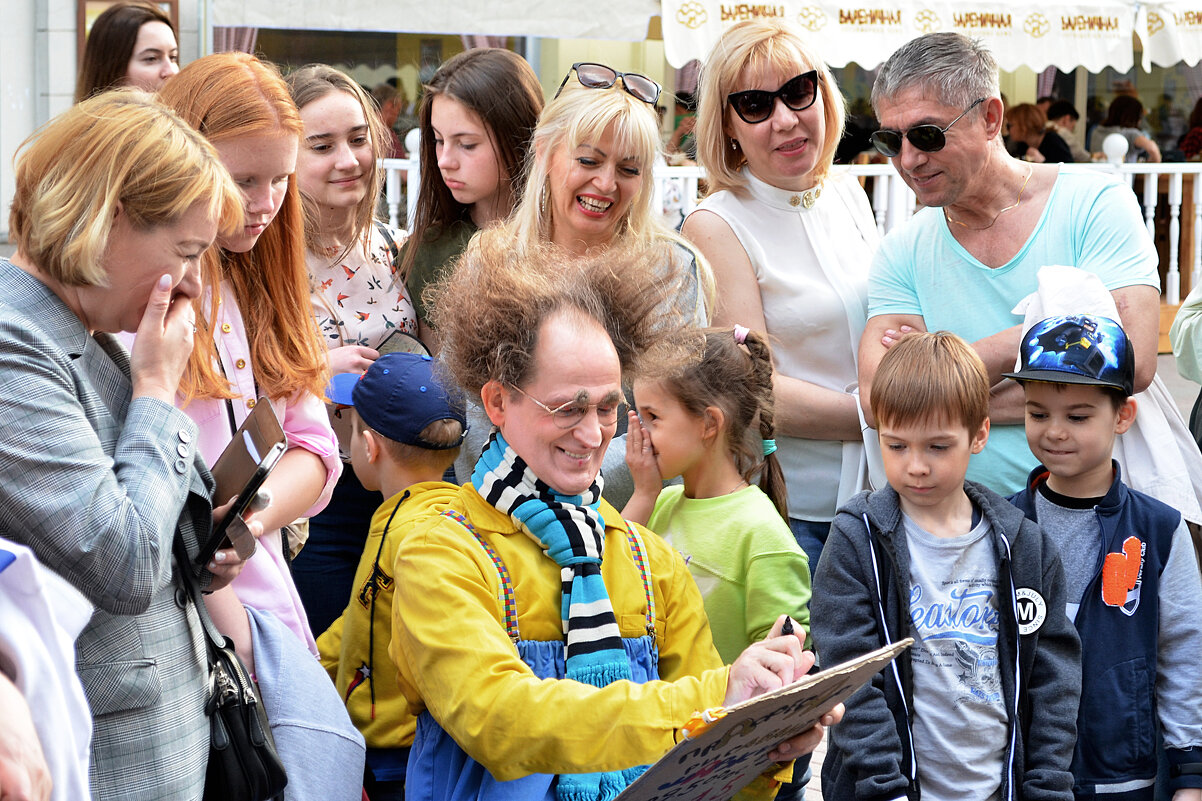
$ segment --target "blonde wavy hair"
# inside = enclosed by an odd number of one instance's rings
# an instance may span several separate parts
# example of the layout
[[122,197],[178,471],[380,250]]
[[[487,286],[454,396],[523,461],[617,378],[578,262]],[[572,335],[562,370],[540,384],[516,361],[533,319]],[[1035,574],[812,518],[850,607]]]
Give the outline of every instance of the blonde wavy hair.
[[117,89],[84,100],[48,122],[21,144],[16,166],[16,188],[9,215],[10,234],[20,252],[51,279],[70,286],[109,286],[111,278],[102,263],[118,204],[137,230],[173,224],[198,205],[217,221],[221,233],[232,233],[243,224],[243,199],[211,144],[170,110],[155,101],[151,95],[136,89]]
[[741,171],[747,160],[742,150],[732,148],[733,139],[727,132],[728,116],[735,113],[727,107],[727,95],[747,87],[740,86],[740,79],[745,72],[789,78],[812,69],[819,73],[818,87],[823,104],[824,130],[823,147],[812,173],[815,181],[822,181],[830,171],[844,129],[845,102],[828,67],[795,26],[782,20],[748,20],[728,28],[717,42],[702,67],[698,92],[698,111],[695,132],[698,160],[706,170],[708,195],[725,189],[744,197],[748,192],[746,179]]
[[620,84],[608,89],[589,89],[572,80],[564,88],[560,95],[545,106],[532,136],[529,171],[524,193],[513,214],[511,224],[520,245],[531,245],[550,240],[554,224],[548,199],[551,163],[556,153],[567,153],[584,144],[597,142],[608,132],[612,134],[615,148],[625,156],[632,156],[643,180],[624,218],[619,223],[614,236],[647,241],[661,232],[651,208],[653,189],[649,179],[660,150],[658,120],[653,107],[622,90]]
[[639,250],[670,242],[687,252],[697,264],[698,288],[707,311],[712,307],[713,283],[712,272],[704,258],[694,247],[666,224],[658,210],[653,208],[653,169],[661,154],[658,120],[654,107],[625,92],[619,83],[608,89],[590,89],[579,84],[573,77],[558,96],[546,105],[533,134],[528,175],[523,194],[506,226],[511,238],[511,247],[535,250],[551,240],[554,222],[549,197],[549,176],[553,154],[568,154],[582,144],[597,142],[608,132],[612,135],[615,149],[633,158],[640,171],[640,187],[624,217],[614,231],[613,243]]

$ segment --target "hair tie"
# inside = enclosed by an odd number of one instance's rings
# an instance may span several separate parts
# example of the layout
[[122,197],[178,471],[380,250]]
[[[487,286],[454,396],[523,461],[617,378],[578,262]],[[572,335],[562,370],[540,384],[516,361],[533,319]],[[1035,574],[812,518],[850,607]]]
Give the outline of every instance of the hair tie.
[[765,458],[777,451],[777,445],[775,439],[763,439],[762,443],[763,454]]
[[743,345],[749,332],[749,329],[736,323],[733,328],[734,338],[735,342],[740,345]]

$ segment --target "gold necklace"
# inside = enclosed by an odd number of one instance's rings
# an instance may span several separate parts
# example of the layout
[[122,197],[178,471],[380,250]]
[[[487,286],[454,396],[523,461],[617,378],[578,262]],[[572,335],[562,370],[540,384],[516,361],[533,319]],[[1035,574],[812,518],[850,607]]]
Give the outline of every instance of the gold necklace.
[[972,227],[952,217],[945,206],[943,210],[947,221],[958,225],[969,230],[978,231],[986,230],[992,227],[1000,216],[1004,213],[1019,207],[1022,201],[1022,195],[1033,173],[1033,166],[1029,166],[1027,174],[1023,182],[1018,191],[1017,199],[1015,203],[1000,210],[987,225],[980,227]]
[[810,189],[802,193],[792,195],[789,200],[790,205],[794,207],[801,206],[808,210],[814,206],[822,191],[822,185],[820,183]]

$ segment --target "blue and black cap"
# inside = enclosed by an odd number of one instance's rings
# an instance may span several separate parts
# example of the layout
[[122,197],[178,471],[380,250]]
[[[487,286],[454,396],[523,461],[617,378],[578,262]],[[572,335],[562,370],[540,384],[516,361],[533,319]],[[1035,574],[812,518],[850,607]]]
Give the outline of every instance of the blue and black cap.
[[423,440],[420,435],[428,424],[444,419],[460,421],[466,435],[467,424],[464,398],[458,390],[445,388],[435,372],[431,356],[402,352],[381,355],[364,374],[348,373],[334,375],[326,391],[327,398],[335,404],[354,407],[366,425],[385,437],[407,445],[436,450],[458,447],[464,438],[447,445],[436,445]]
[[1110,318],[1093,315],[1063,315],[1042,320],[1028,330],[1019,346],[1020,369],[1004,376],[1018,380],[1113,387],[1130,396],[1134,391],[1134,358],[1130,343],[1119,323]]

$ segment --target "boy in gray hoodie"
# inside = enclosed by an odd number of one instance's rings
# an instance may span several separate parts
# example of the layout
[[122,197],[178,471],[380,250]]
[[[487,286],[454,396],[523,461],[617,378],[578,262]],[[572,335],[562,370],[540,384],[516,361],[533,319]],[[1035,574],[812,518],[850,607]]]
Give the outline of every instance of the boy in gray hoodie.
[[969,345],[951,333],[909,334],[885,353],[874,379],[871,396],[889,487],[856,496],[838,511],[814,578],[811,625],[816,648],[824,664],[832,665],[909,636],[916,644],[848,700],[845,720],[834,728],[823,770],[823,796],[831,801],[1009,799],[1072,801],[1070,771],[1080,690],[1080,643],[1065,614],[1063,572],[1055,547],[1040,529],[1002,497],[965,479],[970,456],[981,451],[988,437],[989,382],[984,365]]

